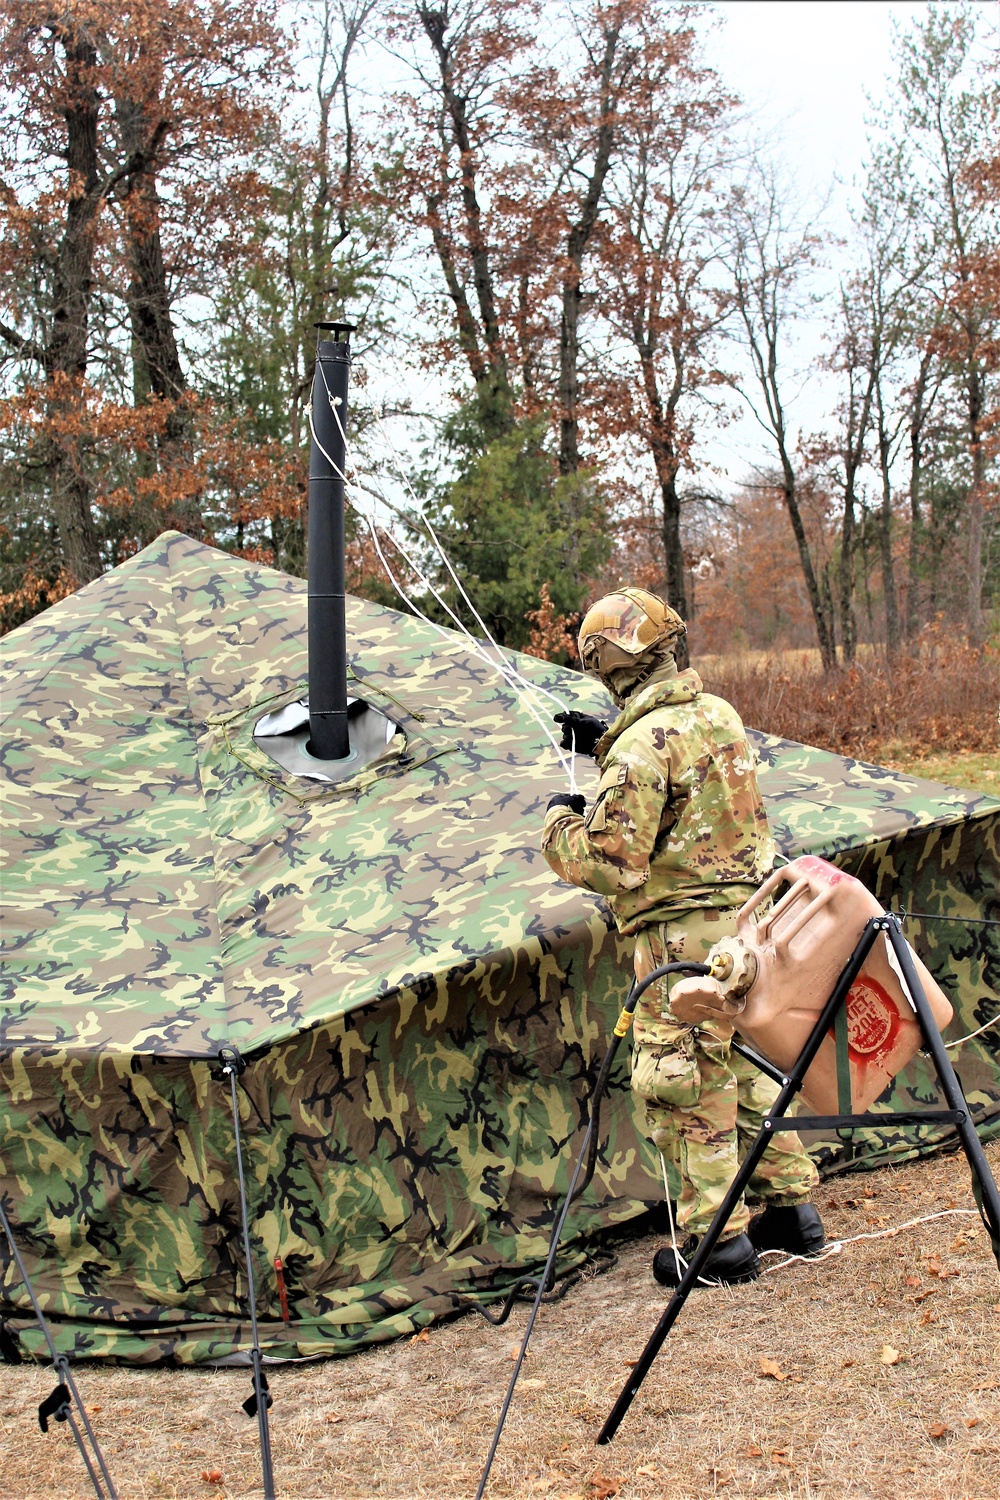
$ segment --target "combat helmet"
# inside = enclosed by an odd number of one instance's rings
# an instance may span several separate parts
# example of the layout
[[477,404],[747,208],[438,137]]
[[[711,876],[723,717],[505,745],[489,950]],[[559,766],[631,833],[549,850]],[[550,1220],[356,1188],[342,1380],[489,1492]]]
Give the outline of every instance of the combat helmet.
[[660,662],[673,653],[674,643],[686,634],[686,626],[679,614],[660,598],[640,588],[623,587],[603,597],[590,607],[581,624],[578,641],[579,656],[585,671],[600,678],[609,689],[619,703],[654,670]]

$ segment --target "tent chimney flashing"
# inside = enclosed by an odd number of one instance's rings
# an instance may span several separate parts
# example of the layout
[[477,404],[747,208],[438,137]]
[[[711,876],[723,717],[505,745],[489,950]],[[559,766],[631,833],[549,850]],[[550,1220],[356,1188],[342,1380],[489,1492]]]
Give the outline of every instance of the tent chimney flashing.
[[328,783],[348,780],[385,753],[399,726],[361,700],[347,696],[347,669],[344,486],[349,377],[351,360],[350,337],[356,326],[345,322],[319,322],[313,389],[309,475],[308,584],[308,697],[264,716],[255,726],[254,738],[279,766],[294,775]]

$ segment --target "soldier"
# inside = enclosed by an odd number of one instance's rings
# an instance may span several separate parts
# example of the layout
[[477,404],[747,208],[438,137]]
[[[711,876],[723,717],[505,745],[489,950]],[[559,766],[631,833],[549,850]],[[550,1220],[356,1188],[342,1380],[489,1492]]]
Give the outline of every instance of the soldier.
[[[622,588],[593,605],[582,622],[578,643],[582,665],[608,688],[620,712],[612,725],[580,713],[558,715],[564,747],[595,755],[603,775],[589,813],[582,795],[553,796],[545,816],[541,849],[557,876],[606,898],[621,933],[635,935],[635,973],[638,980],[665,962],[682,959],[701,962],[715,941],[735,932],[736,912],[770,871],[775,849],[755,776],[755,758],[739,716],[726,701],[705,693],[695,670],[677,671],[673,648],[687,628],[675,610],[642,589]],[[669,983],[662,980],[645,991],[635,1012],[632,1087],[645,1102],[649,1136],[681,1180],[678,1221],[687,1237],[677,1259],[671,1246],[658,1251],[653,1268],[657,1281],[674,1286],[734,1177],[742,1154],[777,1095],[777,1086],[729,1048],[733,1029],[724,1023],[680,1025],[669,1009]],[[726,1283],[752,1280],[761,1271],[757,1251],[769,1248],[814,1255],[824,1244],[823,1223],[808,1200],[818,1174],[796,1135],[784,1132],[774,1138],[750,1182],[750,1193],[766,1205],[752,1220],[742,1199],[707,1264],[705,1276]]]

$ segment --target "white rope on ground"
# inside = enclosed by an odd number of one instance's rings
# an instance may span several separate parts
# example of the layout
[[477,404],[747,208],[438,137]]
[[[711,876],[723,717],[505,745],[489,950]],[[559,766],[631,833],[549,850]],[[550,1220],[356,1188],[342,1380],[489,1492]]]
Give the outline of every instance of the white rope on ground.
[[[567,761],[554,734],[528,697],[525,688],[536,690],[536,685],[528,683],[505,659],[495,660],[444,600],[395,536],[386,531],[387,536],[416,576],[419,583],[429,591],[456,625],[466,641],[466,648],[479,660],[498,673],[543,730],[569,780],[571,792],[576,794],[575,753]],[[443,636],[447,636],[449,632],[420,609],[395,577],[381,548],[374,517],[348,493],[348,499],[368,526],[377,554],[391,584],[401,599],[417,616]],[[309,422],[312,438],[328,463],[345,485],[345,492],[356,491],[361,495],[366,492],[345,474],[322,445],[316,433],[310,411]],[[334,402],[337,398],[330,396],[331,406],[343,433]],[[381,495],[373,498],[380,498],[393,510],[397,509]],[[556,696],[543,689],[537,689],[550,697]],[[501,650],[490,638],[495,650]]]
[[855,1243],[893,1237],[919,1225],[949,1216],[965,1216],[980,1217],[977,1209],[949,1209],[921,1217],[887,1229],[840,1239],[830,1242],[819,1254],[812,1256],[788,1254],[780,1250],[768,1250],[759,1252],[760,1256],[785,1255],[785,1259],[773,1266],[766,1267],[762,1273],[766,1275],[783,1268],[793,1262],[815,1265],[840,1253],[844,1246]]

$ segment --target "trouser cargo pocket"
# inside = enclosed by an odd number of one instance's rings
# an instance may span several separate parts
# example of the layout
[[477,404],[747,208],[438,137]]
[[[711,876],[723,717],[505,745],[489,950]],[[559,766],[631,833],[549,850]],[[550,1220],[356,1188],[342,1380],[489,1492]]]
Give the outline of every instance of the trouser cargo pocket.
[[699,1099],[702,1079],[692,1036],[688,1035],[669,1045],[643,1044],[634,1048],[631,1087],[644,1100],[664,1105],[686,1108],[692,1108]]

